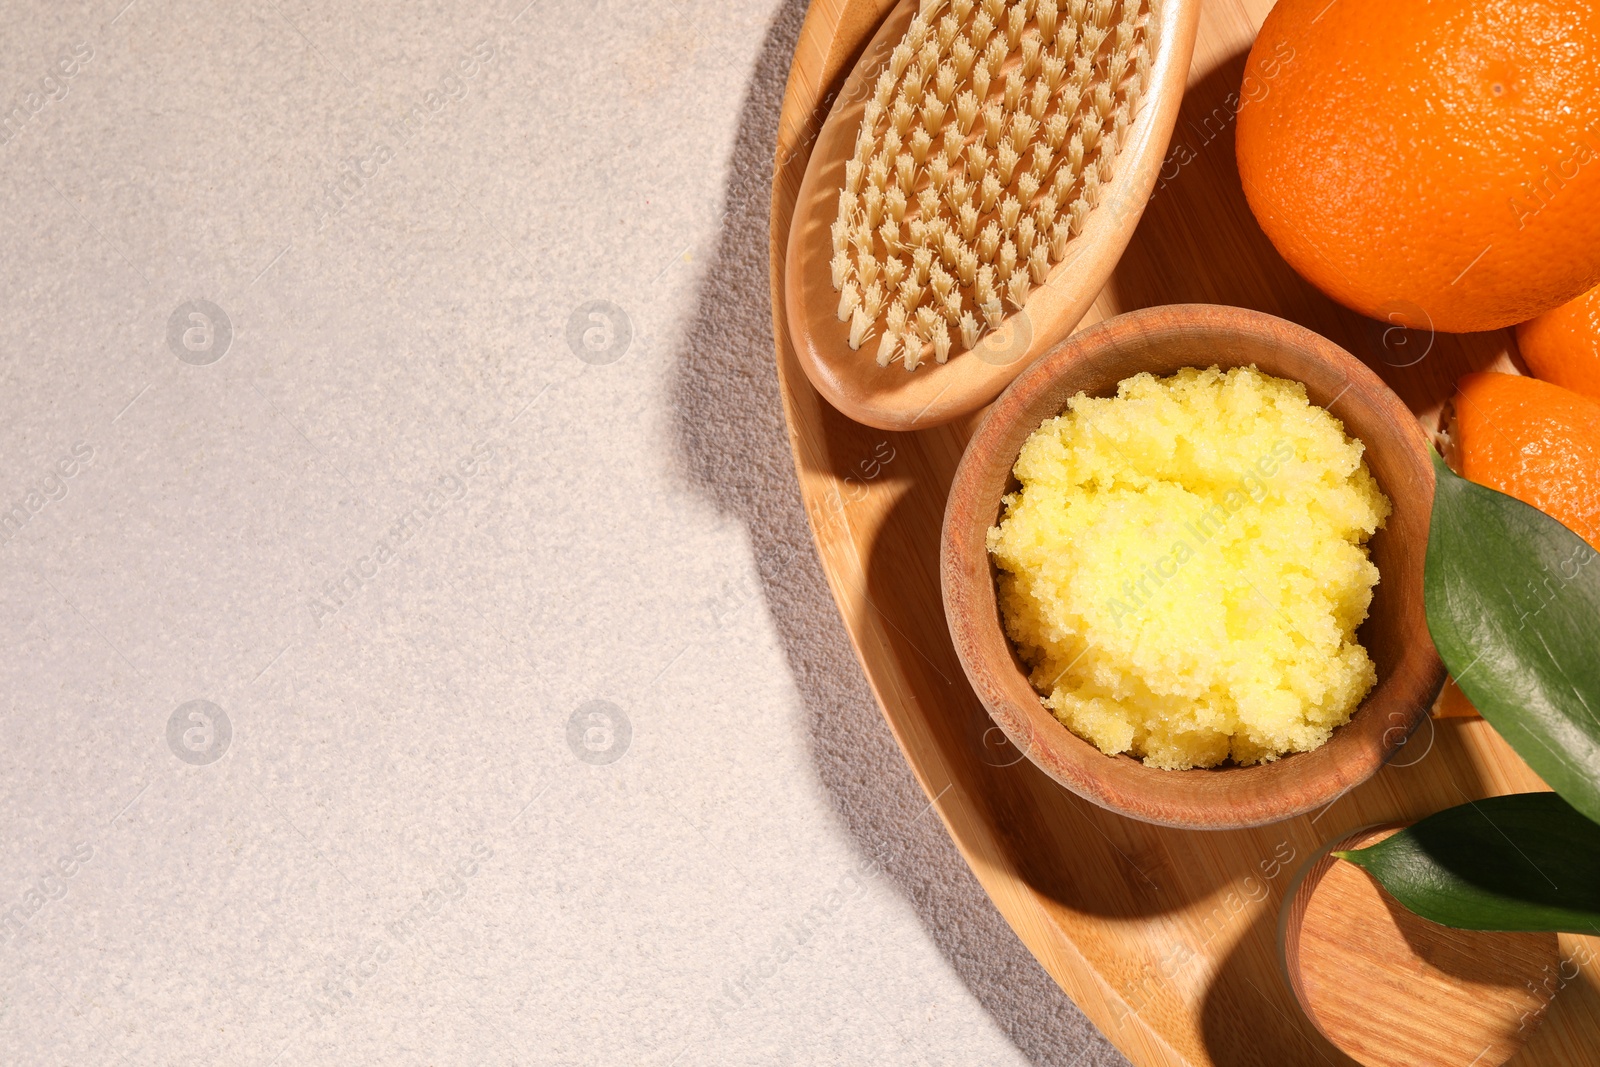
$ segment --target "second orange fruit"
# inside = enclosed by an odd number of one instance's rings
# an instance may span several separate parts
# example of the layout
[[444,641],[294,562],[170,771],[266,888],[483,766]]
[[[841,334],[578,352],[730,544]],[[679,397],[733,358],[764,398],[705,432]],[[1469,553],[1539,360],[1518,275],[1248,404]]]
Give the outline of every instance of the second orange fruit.
[[1460,332],[1500,328],[1538,316],[1600,283],[1600,60],[1600,0],[1434,0],[1424,3],[1382,0],[1280,0],[1265,20],[1246,67],[1237,126],[1237,157],[1246,198],[1267,236],[1293,268],[1330,296],[1364,314],[1418,328]]
[[1600,400],[1600,285],[1576,299],[1517,327],[1518,346],[1527,365],[1537,378],[1560,385],[1596,400]]
[[1551,515],[1600,550],[1600,404],[1555,384],[1519,375],[1485,372],[1466,375],[1459,381],[1453,403],[1452,435],[1459,472],[1466,478],[1506,493]]

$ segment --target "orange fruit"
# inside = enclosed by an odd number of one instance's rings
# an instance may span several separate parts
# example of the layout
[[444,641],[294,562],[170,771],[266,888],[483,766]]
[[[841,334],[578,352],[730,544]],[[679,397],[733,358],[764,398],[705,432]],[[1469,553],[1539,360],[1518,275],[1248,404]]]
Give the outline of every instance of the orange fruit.
[[1516,336],[1521,353],[1530,370],[1540,379],[1556,384],[1600,401],[1600,285],[1576,299],[1517,327]]
[[1417,328],[1461,332],[1500,328],[1541,315],[1600,282],[1600,0],[1431,0],[1279,0],[1266,19],[1249,56],[1239,97],[1236,151],[1244,192],[1263,230],[1290,265],[1333,299],[1369,316]]
[[1512,496],[1551,515],[1596,548],[1600,548],[1600,404],[1555,384],[1519,375],[1487,372],[1466,375],[1456,384],[1451,435],[1461,475]]

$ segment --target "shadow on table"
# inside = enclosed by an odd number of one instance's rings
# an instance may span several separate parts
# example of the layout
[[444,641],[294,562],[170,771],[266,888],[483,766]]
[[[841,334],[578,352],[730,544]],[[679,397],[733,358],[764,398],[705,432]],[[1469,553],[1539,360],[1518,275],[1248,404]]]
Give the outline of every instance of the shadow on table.
[[928,806],[866,686],[818,563],[802,507],[774,369],[768,274],[768,215],[774,144],[785,82],[805,8],[802,0],[786,0],[772,23],[748,86],[727,180],[724,226],[701,283],[700,303],[675,354],[673,397],[675,438],[694,486],[748,529],[767,605],[806,706],[815,768],[841,818],[862,851],[880,857],[882,869],[909,901],[940,952],[1019,1050],[1033,1063],[1087,1066],[1124,1062],[1039,966],[999,916],[936,819],[918,817]]

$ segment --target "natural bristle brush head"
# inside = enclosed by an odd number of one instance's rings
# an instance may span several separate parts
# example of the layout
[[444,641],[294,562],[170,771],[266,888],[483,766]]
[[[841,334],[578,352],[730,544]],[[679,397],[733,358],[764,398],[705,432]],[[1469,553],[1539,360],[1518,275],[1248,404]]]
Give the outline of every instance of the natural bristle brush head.
[[[1116,159],[1148,83],[1158,10],[1150,0],[923,0],[874,85],[837,198],[831,274],[851,350],[868,343],[880,366],[897,360],[908,370],[974,347],[1010,313],[1022,307],[1034,286],[1048,285],[1051,268],[1063,260],[1116,171]],[[865,289],[890,276],[904,280],[878,289],[879,299],[863,300]],[[933,261],[942,263],[936,284],[928,284]]]
[[924,429],[975,412],[1074,330],[1110,279],[1157,183],[1183,96],[1199,21],[1200,0],[898,0],[864,36],[870,0],[845,0],[811,9],[832,42],[828,56],[860,56],[842,82],[833,66],[812,73],[837,87],[820,128],[814,110],[782,118],[779,143],[805,159],[798,187],[793,155],[778,155],[772,223],[779,290],[780,351],[791,352],[818,393],[851,420],[893,431]]

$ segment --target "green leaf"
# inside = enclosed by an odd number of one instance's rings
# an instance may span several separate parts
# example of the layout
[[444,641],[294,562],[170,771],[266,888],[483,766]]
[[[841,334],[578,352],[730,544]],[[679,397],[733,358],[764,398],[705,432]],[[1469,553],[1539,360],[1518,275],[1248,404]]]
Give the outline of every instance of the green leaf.
[[1483,930],[1600,933],[1600,828],[1554,793],[1529,793],[1483,799],[1441,811],[1371,847],[1334,854],[1367,869],[1401,904],[1422,917],[1452,927]]
[[1595,550],[1555,519],[1511,497],[1454,475],[1435,454],[1436,484],[1425,566],[1425,606],[1430,632],[1443,662],[1470,701],[1544,781],[1589,819],[1600,821],[1600,567]]

